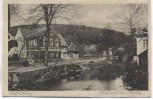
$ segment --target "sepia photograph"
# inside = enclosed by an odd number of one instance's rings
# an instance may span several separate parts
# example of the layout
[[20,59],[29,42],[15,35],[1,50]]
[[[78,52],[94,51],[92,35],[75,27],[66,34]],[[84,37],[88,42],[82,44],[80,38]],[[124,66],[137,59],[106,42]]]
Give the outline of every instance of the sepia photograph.
[[4,34],[9,37],[8,38],[5,43],[8,44],[8,51],[5,49],[6,56],[8,60],[7,77],[7,90],[11,92],[22,91],[61,91],[61,93],[65,91],[81,91],[85,92],[96,91],[126,91],[130,92],[145,91],[149,91],[149,59],[148,55],[149,51],[149,29],[150,25],[149,18],[149,3],[102,3],[96,4],[92,3],[88,4],[84,3],[80,4],[62,3],[56,3],[24,4],[8,3],[7,6],[7,25],[7,33]]

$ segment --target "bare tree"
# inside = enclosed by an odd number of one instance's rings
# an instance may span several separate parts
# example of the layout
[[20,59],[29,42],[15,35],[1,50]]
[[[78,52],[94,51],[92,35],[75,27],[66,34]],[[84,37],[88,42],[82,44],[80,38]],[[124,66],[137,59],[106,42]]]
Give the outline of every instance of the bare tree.
[[146,10],[147,12],[147,5],[145,4],[126,4],[125,6],[124,4],[120,12],[116,14],[119,20],[116,21],[119,23],[127,29],[131,36],[131,42],[133,42],[133,39],[135,35],[136,29],[140,23],[141,20],[143,20],[143,15]]
[[110,28],[110,23],[107,23],[104,29],[104,38],[103,39],[106,45],[104,46],[108,46],[106,48],[106,50],[108,50],[110,46],[110,41],[109,43],[110,39],[110,32],[111,26]]
[[126,29],[126,32],[130,35],[131,39],[129,42],[129,44],[128,44],[132,51],[130,51],[132,56],[133,55],[135,54],[135,40],[134,38],[136,34],[136,32],[138,29],[139,27],[140,29],[140,24],[145,24],[143,20],[145,19],[144,16],[144,14],[148,14],[146,13],[148,9],[147,7],[149,6],[146,4],[126,4],[124,5],[123,5],[120,12],[118,13],[116,13],[117,20],[115,21],[121,25],[122,28],[123,26],[125,31]]
[[70,20],[75,17],[77,16],[78,18],[78,9],[76,5],[62,4],[42,4],[38,5],[32,5],[31,9],[30,7],[28,13],[29,13],[27,18],[26,19],[30,20],[31,24],[37,24],[40,20],[44,20],[46,25],[46,36],[47,40],[46,38],[45,54],[45,65],[48,66],[48,51],[49,39],[50,35],[51,27],[52,22],[56,20],[58,18],[63,18],[69,20]]
[[8,31],[10,28],[10,23],[11,19],[15,19],[15,17],[17,17],[19,13],[19,5],[12,4],[8,4]]

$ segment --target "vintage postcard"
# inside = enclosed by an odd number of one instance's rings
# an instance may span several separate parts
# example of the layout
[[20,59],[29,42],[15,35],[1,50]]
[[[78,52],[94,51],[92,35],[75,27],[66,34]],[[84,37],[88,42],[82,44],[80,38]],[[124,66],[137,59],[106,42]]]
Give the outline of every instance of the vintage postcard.
[[54,97],[151,97],[151,85],[150,81],[151,77],[150,57],[151,51],[150,46],[151,36],[150,38],[151,30],[150,25],[151,21],[150,16],[150,0],[28,0],[24,1],[20,0],[4,0],[3,9],[3,71],[2,75],[3,79],[3,96],[21,96]]

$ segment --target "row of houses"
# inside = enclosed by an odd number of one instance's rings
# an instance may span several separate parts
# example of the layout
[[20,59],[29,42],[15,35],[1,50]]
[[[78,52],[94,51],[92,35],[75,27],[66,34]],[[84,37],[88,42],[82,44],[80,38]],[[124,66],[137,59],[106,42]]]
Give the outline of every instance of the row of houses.
[[[9,57],[10,57],[15,54],[16,54],[21,58],[25,58],[40,61],[44,61],[45,57],[45,49],[46,43],[48,39],[46,37],[46,29],[45,27],[41,27],[37,28],[38,27],[32,28],[28,28],[28,25],[27,28],[17,27],[19,28],[11,28],[9,32],[8,39],[8,41],[15,40],[18,42],[18,46],[16,47],[11,48],[9,52]],[[56,31],[52,28],[50,32],[49,43],[48,49],[49,53],[48,52],[49,61],[63,60],[78,59],[79,55],[78,54],[78,50],[75,45],[71,42],[69,46],[61,34],[57,31]]]

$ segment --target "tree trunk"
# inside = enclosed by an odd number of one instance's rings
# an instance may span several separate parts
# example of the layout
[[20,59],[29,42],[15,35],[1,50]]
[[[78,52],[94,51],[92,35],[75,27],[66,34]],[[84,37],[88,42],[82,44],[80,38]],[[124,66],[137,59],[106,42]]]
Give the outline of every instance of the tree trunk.
[[46,25],[47,29],[47,34],[46,36],[47,40],[46,38],[47,42],[46,40],[45,53],[45,66],[48,66],[48,48],[50,35],[50,30],[48,22]]
[[131,38],[131,45],[133,42],[133,28],[134,27],[130,26]]
[[130,28],[131,36],[131,40],[130,44],[132,48],[132,50],[131,55],[134,56],[135,55],[135,51],[134,46],[135,48],[134,41],[134,32],[135,34],[134,29],[131,24]]

